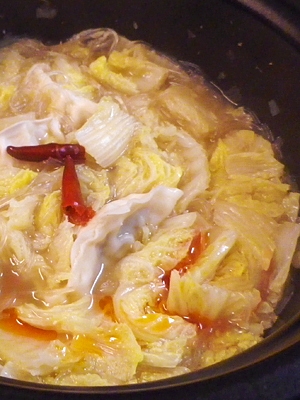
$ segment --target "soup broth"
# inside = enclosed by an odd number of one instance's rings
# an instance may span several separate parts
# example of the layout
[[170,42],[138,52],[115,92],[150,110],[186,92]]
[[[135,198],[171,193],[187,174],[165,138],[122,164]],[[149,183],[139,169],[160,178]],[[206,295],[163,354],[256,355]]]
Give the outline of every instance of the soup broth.
[[144,43],[130,41],[109,29],[82,31],[64,43],[49,46],[33,39],[21,39],[0,50],[0,220],[2,236],[0,246],[0,374],[6,377],[45,384],[87,386],[106,386],[139,383],[166,378],[198,370],[231,357],[257,344],[276,320],[276,307],[282,298],[300,233],[298,221],[299,195],[291,186],[284,166],[275,154],[271,136],[251,114],[231,103],[212,87],[198,71],[160,54]]

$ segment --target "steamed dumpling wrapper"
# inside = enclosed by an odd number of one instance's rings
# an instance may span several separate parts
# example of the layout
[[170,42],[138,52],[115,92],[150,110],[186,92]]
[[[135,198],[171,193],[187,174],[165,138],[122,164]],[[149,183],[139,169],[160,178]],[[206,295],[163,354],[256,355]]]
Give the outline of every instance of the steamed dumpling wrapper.
[[80,229],[78,233],[72,249],[71,256],[72,273],[68,283],[69,286],[84,293],[88,293],[92,292],[103,272],[111,267],[129,251],[141,234],[141,229],[146,226],[150,231],[154,231],[157,225],[165,219],[172,211],[176,203],[183,193],[178,189],[172,189],[161,186],[154,189],[147,194],[136,194],[130,195],[122,199],[106,204],[90,222],[87,226]]
[[57,119],[48,117],[40,120],[27,120],[18,122],[0,131],[0,163],[5,165],[14,163],[14,160],[7,154],[6,150],[7,146],[35,146],[42,143],[46,143],[51,140],[59,141],[63,140],[63,135],[60,130],[60,125]]

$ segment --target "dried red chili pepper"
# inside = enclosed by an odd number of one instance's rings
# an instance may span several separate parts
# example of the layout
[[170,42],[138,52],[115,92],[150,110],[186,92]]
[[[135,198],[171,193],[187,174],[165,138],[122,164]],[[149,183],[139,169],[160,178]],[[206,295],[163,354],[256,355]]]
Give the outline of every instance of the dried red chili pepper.
[[85,161],[85,148],[78,144],[68,144],[48,143],[50,144],[45,144],[33,146],[22,146],[18,147],[14,146],[8,146],[6,150],[8,154],[15,158],[19,160],[37,162],[44,161],[50,158],[55,159],[60,161],[64,161],[67,156],[71,156],[73,160],[77,163],[81,163]]
[[68,221],[76,225],[86,225],[91,218],[95,215],[95,211],[92,208],[85,205],[83,199],[80,187],[80,183],[76,172],[75,165],[73,158],[68,154],[65,159],[65,163],[62,181],[62,207],[64,212],[68,217]]

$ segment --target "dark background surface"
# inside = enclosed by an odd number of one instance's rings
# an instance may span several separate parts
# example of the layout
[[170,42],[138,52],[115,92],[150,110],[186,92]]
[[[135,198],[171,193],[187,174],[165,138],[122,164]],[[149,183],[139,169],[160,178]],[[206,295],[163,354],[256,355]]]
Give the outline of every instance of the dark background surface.
[[[254,111],[258,118],[271,129],[275,137],[282,137],[284,158],[294,178],[300,183],[300,166],[299,161],[300,139],[300,5],[298,0],[269,1],[173,0],[62,0],[53,1],[17,0],[0,0],[0,34],[36,37],[47,42],[59,42],[84,29],[108,26],[131,39],[143,40],[173,57],[199,65],[208,78],[236,103],[241,104]],[[99,399],[106,398],[130,400],[173,400],[186,399],[201,400],[230,399],[260,400],[268,399],[289,400],[300,398],[300,345],[295,343],[300,337],[300,324],[296,323],[269,345],[271,354],[287,347],[278,354],[245,369],[217,378],[184,386],[151,392],[112,395],[108,392],[103,394],[81,395],[64,393],[37,392],[0,385],[0,399],[49,400],[95,398]],[[283,313],[280,324],[290,321],[300,308],[300,281],[298,272],[295,276],[295,295]],[[259,356],[259,348],[256,352],[257,358],[265,358]]]

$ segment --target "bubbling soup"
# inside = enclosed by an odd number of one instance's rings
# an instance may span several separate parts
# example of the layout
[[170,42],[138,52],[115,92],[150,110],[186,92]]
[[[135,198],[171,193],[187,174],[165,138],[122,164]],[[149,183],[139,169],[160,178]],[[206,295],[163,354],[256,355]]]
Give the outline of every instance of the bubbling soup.
[[128,40],[109,29],[95,29],[81,32],[62,44],[46,45],[33,39],[21,39],[1,49],[0,58],[0,223],[1,227],[0,302],[0,376],[45,384],[87,386],[106,386],[139,383],[166,378],[198,370],[231,357],[257,344],[277,319],[276,308],[282,299],[300,232],[298,221],[299,195],[292,187],[284,166],[277,156],[271,138],[251,114],[222,97],[200,74],[157,52],[145,44]]

